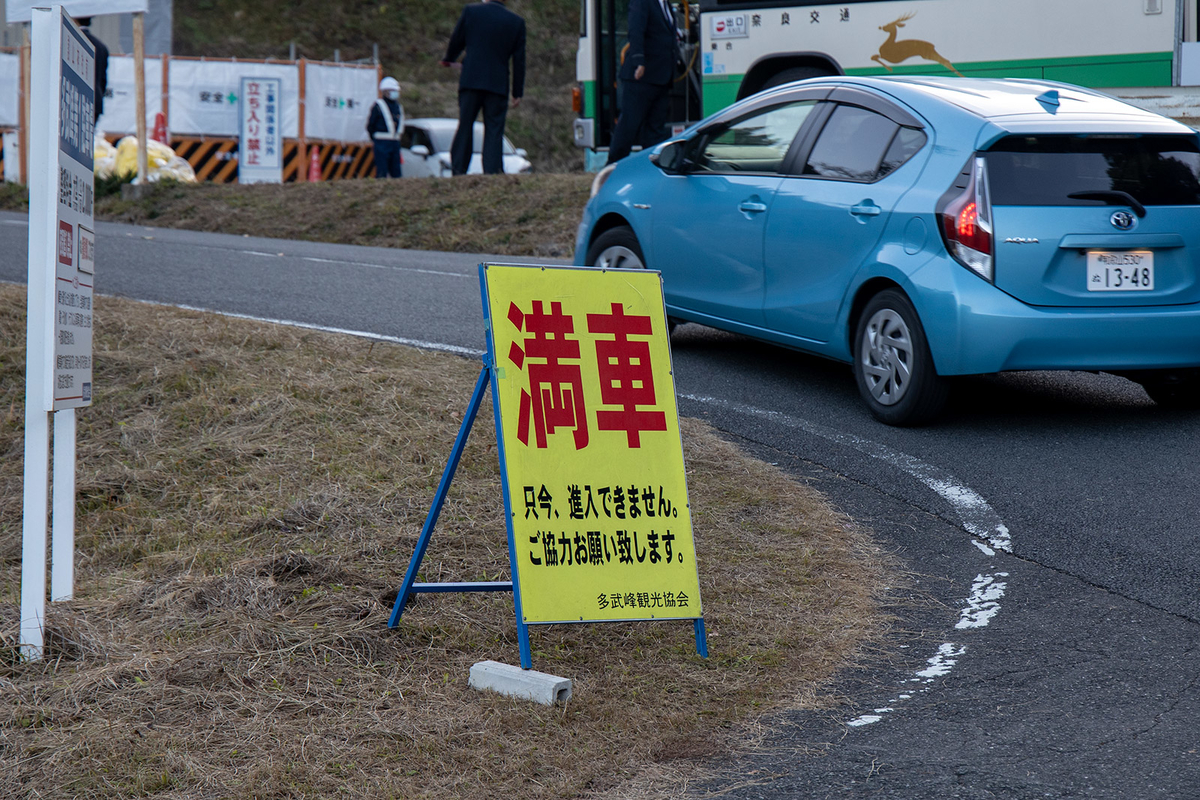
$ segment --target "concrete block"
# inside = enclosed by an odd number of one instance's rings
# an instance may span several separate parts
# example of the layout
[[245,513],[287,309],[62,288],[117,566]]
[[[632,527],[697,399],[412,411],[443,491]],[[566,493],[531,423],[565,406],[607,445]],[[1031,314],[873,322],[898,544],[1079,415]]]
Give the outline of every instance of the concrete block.
[[557,702],[565,703],[572,696],[572,681],[568,679],[532,670],[525,670],[518,667],[488,660],[476,663],[470,668],[469,686],[481,690],[489,690],[513,697],[530,700],[546,705],[553,705]]

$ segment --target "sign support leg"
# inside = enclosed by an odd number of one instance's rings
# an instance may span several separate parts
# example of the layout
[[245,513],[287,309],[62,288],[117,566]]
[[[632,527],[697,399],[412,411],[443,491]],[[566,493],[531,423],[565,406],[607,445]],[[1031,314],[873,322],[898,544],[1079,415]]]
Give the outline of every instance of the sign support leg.
[[532,660],[528,626],[518,616],[517,623],[518,642],[521,667],[527,670],[532,668]]
[[[417,547],[411,560],[402,585],[398,593],[388,624],[389,629],[396,626],[408,599],[413,592],[414,581],[436,524],[470,432],[489,383],[490,371],[486,363],[480,374],[449,459],[445,468],[436,494],[419,539]],[[471,590],[461,588],[457,590]]]
[[49,496],[48,472],[49,468],[49,429],[50,413],[41,409],[39,403],[31,403],[27,389],[25,424],[22,569],[21,589],[20,641],[23,658],[40,661],[43,653],[46,588],[47,513]]
[[76,412],[74,408],[60,410],[54,413],[52,502],[51,525],[51,601],[69,600],[73,598],[75,521]]
[[694,624],[695,636],[697,652],[702,658],[708,658],[708,653],[706,631],[705,625],[703,617],[695,619]]

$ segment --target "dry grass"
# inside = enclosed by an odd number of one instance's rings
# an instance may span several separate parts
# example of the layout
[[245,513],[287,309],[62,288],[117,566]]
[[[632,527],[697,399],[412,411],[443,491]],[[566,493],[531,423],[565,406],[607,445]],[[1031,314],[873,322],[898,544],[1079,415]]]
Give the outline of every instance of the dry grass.
[[[677,792],[702,758],[732,751],[767,713],[783,706],[828,704],[827,683],[887,630],[880,594],[897,576],[869,536],[832,511],[818,493],[743,455],[698,421],[684,420],[685,447],[711,658],[696,657],[690,624],[676,623],[535,627],[531,630],[535,668],[572,678],[576,695],[566,706],[546,708],[468,689],[468,666],[482,658],[517,663],[516,625],[509,595],[424,595],[390,632],[385,623],[478,371],[477,362],[392,345],[103,298],[96,300],[96,404],[79,414],[77,599],[50,606],[46,661],[24,664],[14,656],[19,598],[24,288],[0,287],[0,797],[290,797],[516,798],[660,796]],[[426,559],[423,580],[496,579],[508,573],[492,420],[483,409]]]
[[[290,239],[429,250],[552,257],[571,257],[576,229],[587,200],[592,175],[533,175],[523,176],[465,176],[452,179],[366,180],[270,185],[157,185],[141,200],[124,200],[114,196],[97,200],[96,216],[110,221]],[[15,192],[10,196],[0,195],[0,208],[20,210],[21,195]]]

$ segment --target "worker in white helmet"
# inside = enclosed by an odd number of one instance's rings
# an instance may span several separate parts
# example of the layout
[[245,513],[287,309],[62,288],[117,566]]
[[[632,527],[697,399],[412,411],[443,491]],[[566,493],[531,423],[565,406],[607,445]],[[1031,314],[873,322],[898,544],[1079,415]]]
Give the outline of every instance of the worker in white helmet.
[[404,122],[404,113],[399,101],[401,86],[394,77],[385,77],[380,81],[379,90],[382,96],[376,100],[371,109],[366,128],[372,139],[377,178],[401,177],[400,139],[403,132]]

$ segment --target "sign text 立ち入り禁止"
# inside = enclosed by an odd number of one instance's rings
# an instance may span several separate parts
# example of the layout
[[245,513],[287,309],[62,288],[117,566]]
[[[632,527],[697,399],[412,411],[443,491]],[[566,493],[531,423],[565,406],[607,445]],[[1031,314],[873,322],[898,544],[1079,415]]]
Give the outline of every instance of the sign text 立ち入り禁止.
[[242,77],[240,83],[240,104],[238,179],[239,183],[282,183],[283,146],[280,119],[281,81],[277,78],[262,78]]

